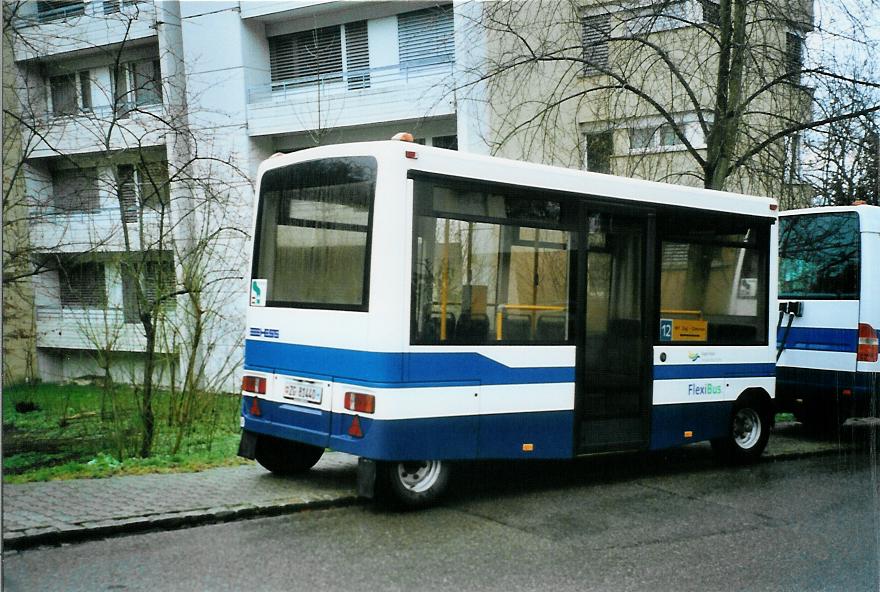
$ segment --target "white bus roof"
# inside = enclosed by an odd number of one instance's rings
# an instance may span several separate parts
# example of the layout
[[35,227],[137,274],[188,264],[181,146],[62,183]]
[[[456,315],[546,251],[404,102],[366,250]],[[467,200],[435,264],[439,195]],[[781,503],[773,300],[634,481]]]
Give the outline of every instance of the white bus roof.
[[784,212],[780,212],[780,216],[813,215],[828,213],[855,212],[860,216],[860,228],[861,232],[865,232],[880,233],[880,207],[863,204],[854,206],[830,206],[790,210]]
[[777,202],[769,198],[629,178],[448,150],[395,140],[329,145],[272,157],[260,165],[259,176],[268,170],[304,161],[330,157],[372,155],[378,158],[402,158],[405,151],[415,151],[418,158],[407,161],[412,170],[477,180],[618,199],[639,203],[668,205],[762,217],[776,217]]

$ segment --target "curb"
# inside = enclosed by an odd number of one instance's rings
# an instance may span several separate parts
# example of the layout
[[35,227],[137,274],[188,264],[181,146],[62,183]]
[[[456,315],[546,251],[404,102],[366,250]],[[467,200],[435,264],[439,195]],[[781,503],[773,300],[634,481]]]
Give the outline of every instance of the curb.
[[89,526],[73,527],[61,530],[56,527],[40,528],[30,534],[26,532],[4,533],[2,542],[3,550],[23,550],[41,546],[56,546],[66,543],[82,542],[127,534],[139,533],[157,530],[173,530],[209,524],[230,522],[259,517],[268,517],[317,510],[356,505],[361,502],[355,494],[347,494],[336,498],[310,501],[299,501],[215,508],[204,511],[198,510],[148,516],[142,516],[118,520],[110,520],[94,523]]

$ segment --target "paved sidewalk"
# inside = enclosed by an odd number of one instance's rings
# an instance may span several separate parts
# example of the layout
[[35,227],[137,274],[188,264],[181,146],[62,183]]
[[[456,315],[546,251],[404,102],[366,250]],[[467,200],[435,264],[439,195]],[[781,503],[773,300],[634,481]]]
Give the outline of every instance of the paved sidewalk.
[[[356,457],[331,451],[310,471],[302,476],[286,478],[275,476],[256,465],[213,469],[197,473],[160,474],[7,485],[3,485],[3,548],[20,548],[78,540],[91,539],[113,534],[237,519],[354,503],[356,499]],[[811,438],[805,435],[801,426],[795,423],[778,425],[771,436],[765,457],[776,460],[819,454],[838,453],[859,447],[856,431],[864,433],[872,426],[877,431],[877,420],[862,420],[863,425],[843,431],[840,438],[829,440]],[[705,459],[712,455],[707,442],[679,449],[683,461]]]
[[212,469],[196,473],[157,474],[3,485],[3,548],[16,548],[90,538],[117,533],[226,520],[352,503],[356,498],[356,476],[357,458],[346,454],[331,452],[325,454],[316,466],[304,476],[278,478],[256,464]]

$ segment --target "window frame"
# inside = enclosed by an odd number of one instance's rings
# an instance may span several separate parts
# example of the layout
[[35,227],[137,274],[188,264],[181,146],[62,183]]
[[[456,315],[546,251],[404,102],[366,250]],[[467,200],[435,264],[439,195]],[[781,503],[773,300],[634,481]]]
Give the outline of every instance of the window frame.
[[273,300],[266,299],[265,308],[284,308],[360,312],[369,312],[371,278],[372,272],[371,266],[374,225],[374,215],[378,183],[381,173],[380,163],[374,156],[360,155],[347,155],[310,159],[277,167],[265,172],[260,180],[260,184],[254,230],[252,265],[250,271],[251,279],[266,279],[257,275],[260,262],[260,254],[265,200],[262,196],[263,190],[263,179],[269,173],[273,171],[326,160],[364,159],[372,163],[374,174],[367,221],[361,303],[357,305]]
[[413,210],[411,239],[410,266],[407,272],[410,279],[409,334],[409,344],[416,346],[459,347],[463,346],[478,347],[532,346],[537,347],[577,346],[576,337],[571,329],[577,310],[577,277],[572,276],[573,266],[578,264],[578,248],[566,247],[569,259],[568,263],[566,324],[568,331],[567,339],[559,341],[515,340],[487,340],[481,343],[465,343],[454,340],[442,341],[432,341],[419,338],[415,321],[416,310],[418,306],[413,266],[418,248],[418,238],[415,228],[419,217],[431,216],[436,220],[453,220],[496,225],[500,227],[523,228],[534,228],[568,233],[576,246],[581,228],[577,220],[584,196],[572,196],[564,192],[454,176],[410,169],[406,179],[414,181],[426,181],[447,187],[467,191],[480,191],[501,194],[506,198],[553,201],[561,205],[559,222],[555,223],[542,221],[536,218],[508,218],[506,223],[495,217],[473,214],[439,211],[433,208],[420,208],[415,195],[412,195]]
[[[102,261],[90,260],[79,260],[75,257],[62,257],[58,264],[59,302],[61,308],[87,310],[106,310],[108,306],[108,299],[106,263]],[[95,267],[90,273],[87,269],[79,272],[81,277],[87,277],[96,279],[94,288],[88,292],[93,292],[98,296],[93,300],[85,301],[82,297],[83,291],[74,289],[69,280],[69,271],[89,267]],[[71,300],[70,296],[76,296],[76,301]],[[100,267],[100,273],[96,272]],[[99,278],[101,283],[96,282]]]
[[[401,69],[412,69],[450,63],[455,60],[455,36],[453,8],[452,4],[441,4],[432,7],[404,12],[397,15],[398,62]],[[423,45],[427,42],[431,44],[431,48],[413,51],[412,47],[404,48],[416,36],[408,35],[407,27],[413,27],[420,19],[424,19],[428,24],[420,34],[421,36],[415,46]],[[410,57],[410,54],[418,54],[417,57]],[[441,47],[444,51],[440,52]]]
[[[770,226],[776,222],[764,218],[748,216],[733,216],[725,214],[712,214],[697,210],[675,208],[659,210],[655,249],[655,288],[656,308],[653,323],[654,328],[651,332],[653,345],[664,347],[757,347],[769,345],[769,312],[773,304],[769,302],[768,296],[770,291],[770,248]],[[750,342],[717,343],[708,339],[704,341],[661,341],[658,329],[662,318],[662,259],[664,242],[703,245],[724,248],[733,248],[751,250],[762,259],[759,263],[764,281],[763,289],[757,295],[758,310],[755,316],[760,325],[756,328],[757,340]],[[686,217],[697,224],[711,225],[717,237],[732,234],[737,230],[747,227],[756,229],[756,235],[752,244],[688,236],[681,231],[681,217]],[[766,306],[765,310],[761,312],[761,306]]]

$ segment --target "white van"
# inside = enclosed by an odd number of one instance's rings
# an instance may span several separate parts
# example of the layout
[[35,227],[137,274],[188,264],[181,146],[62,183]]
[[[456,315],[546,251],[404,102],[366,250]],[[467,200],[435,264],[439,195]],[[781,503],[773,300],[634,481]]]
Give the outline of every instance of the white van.
[[779,410],[792,412],[802,421],[815,427],[836,427],[848,417],[877,416],[880,393],[880,362],[878,358],[878,330],[880,326],[880,207],[864,205],[843,207],[826,207],[788,211],[780,214],[779,249],[779,290],[780,308],[777,335],[777,403]]

